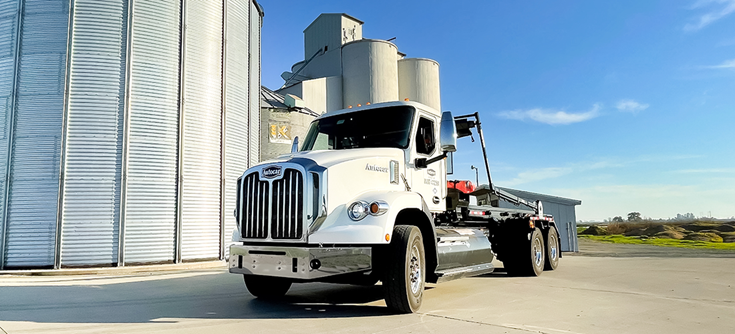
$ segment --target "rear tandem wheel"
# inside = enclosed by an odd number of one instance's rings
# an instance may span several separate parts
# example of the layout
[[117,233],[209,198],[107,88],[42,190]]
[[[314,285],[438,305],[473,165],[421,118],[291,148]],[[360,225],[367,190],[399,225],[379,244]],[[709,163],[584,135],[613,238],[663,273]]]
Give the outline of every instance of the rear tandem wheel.
[[504,255],[504,266],[509,275],[516,276],[538,276],[543,272],[545,263],[546,253],[544,238],[539,228],[535,228],[530,234],[530,238],[528,238],[528,234],[524,234],[521,238],[517,239],[517,244],[510,250],[511,254]]

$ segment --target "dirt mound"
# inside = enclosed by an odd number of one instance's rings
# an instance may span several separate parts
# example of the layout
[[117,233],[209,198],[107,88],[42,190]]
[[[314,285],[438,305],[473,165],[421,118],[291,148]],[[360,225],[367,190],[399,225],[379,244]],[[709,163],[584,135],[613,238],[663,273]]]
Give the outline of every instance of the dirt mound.
[[673,230],[667,230],[656,233],[654,236],[658,238],[665,239],[675,239],[680,240],[685,238],[685,234],[681,232]]
[[696,222],[694,223],[680,225],[680,227],[690,231],[699,232],[703,230],[712,230],[717,228],[717,227],[723,225],[719,223],[707,222]]
[[581,235],[605,235],[607,234],[605,229],[601,227],[596,225],[592,225],[585,230],[579,233]]
[[625,236],[641,236],[645,235],[646,228],[637,228],[633,229],[622,234]]
[[687,232],[685,229],[679,226],[659,224],[644,228],[643,227],[634,229],[623,234],[626,236],[654,236],[662,232],[676,232],[680,234],[683,234]]
[[682,239],[687,240],[700,241],[711,242],[719,242],[719,243],[723,242],[723,238],[715,233],[710,233],[694,232],[687,235]]
[[719,235],[723,238],[723,242],[726,243],[735,243],[735,232],[721,232]]
[[715,230],[716,230],[720,232],[735,232],[735,226],[723,224],[715,228]]

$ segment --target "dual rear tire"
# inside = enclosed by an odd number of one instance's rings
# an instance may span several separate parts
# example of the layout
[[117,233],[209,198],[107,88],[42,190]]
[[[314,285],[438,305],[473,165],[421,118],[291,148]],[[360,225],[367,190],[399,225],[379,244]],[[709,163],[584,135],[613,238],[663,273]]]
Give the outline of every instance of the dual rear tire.
[[543,233],[538,227],[527,235],[523,235],[515,244],[518,245],[509,254],[505,256],[504,265],[509,275],[518,276],[539,276],[545,270],[553,270],[558,267],[560,251],[558,233],[554,226],[550,226],[547,232]]

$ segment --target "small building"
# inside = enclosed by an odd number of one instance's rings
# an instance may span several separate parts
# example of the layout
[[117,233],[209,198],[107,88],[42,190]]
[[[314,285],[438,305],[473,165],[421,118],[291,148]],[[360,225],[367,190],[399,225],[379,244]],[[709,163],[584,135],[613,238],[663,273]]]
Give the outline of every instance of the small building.
[[303,106],[303,101],[299,98],[293,95],[283,95],[275,92],[261,85],[260,97],[261,101],[260,161],[270,160],[282,154],[290,152],[293,139],[297,136],[302,141],[308,130],[310,124],[319,114]]
[[[581,200],[572,199],[508,188],[498,187],[498,188],[530,202],[534,202],[539,199],[543,206],[543,210],[544,214],[549,214],[553,216],[559,230],[562,251],[570,252],[578,252],[575,206],[581,204]],[[512,204],[500,200],[499,205],[504,208],[517,208]]]

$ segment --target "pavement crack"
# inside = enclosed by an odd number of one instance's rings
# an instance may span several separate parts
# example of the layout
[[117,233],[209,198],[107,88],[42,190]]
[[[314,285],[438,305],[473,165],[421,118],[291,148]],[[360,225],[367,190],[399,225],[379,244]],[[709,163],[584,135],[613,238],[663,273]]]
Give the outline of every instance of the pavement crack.
[[508,329],[518,330],[526,332],[534,333],[549,334],[544,332],[535,330],[531,330],[517,327],[502,325],[487,323],[479,321],[470,320],[441,315],[428,313],[418,313],[420,314],[433,317],[464,322],[501,328]]

